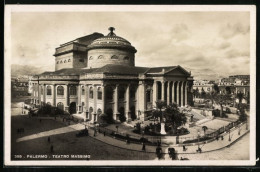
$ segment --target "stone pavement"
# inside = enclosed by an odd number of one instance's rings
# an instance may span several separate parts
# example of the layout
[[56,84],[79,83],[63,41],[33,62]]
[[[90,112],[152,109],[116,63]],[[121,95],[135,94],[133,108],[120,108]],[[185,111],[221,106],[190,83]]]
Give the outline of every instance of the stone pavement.
[[[200,154],[195,150],[197,150],[199,146],[202,150],[202,153],[207,152],[218,150],[226,147],[236,140],[238,139],[245,134],[249,132],[250,131],[246,129],[246,123],[239,127],[241,128],[232,128],[229,136],[229,133],[224,133],[224,140],[219,139],[219,141],[215,140],[207,144],[201,143],[198,145],[186,146],[187,150],[183,152],[183,147],[180,145],[172,145],[169,147],[174,147],[178,154]],[[143,152],[142,149],[142,144],[137,144],[133,143],[127,144],[126,142],[113,138],[109,136],[105,136],[101,133],[97,133],[95,137],[94,134],[94,130],[89,129],[89,136],[98,140],[104,143],[117,147],[129,150]],[[52,130],[41,132],[40,133],[27,136],[17,139],[17,142],[19,142],[36,138],[49,136],[57,134],[60,134],[68,132],[77,130],[81,130],[85,128],[85,125],[80,123],[76,124],[72,123],[72,124],[64,127]],[[144,152],[151,153],[155,153],[156,149],[156,146],[154,146],[146,145],[146,151]],[[169,146],[162,146],[163,153],[168,153],[168,150]],[[61,118],[57,118],[57,122],[60,122],[64,123]],[[240,129],[240,133],[239,135],[239,131]],[[229,139],[230,136],[230,140]]]
[[[229,135],[227,132],[224,136],[224,140],[219,139],[218,141],[216,140],[206,144],[201,143],[199,146],[202,150],[202,152],[207,152],[217,150],[225,147],[229,145],[240,137],[250,131],[246,130],[246,126],[244,123],[244,125],[240,127],[240,135],[238,135],[238,128],[237,128],[230,132],[230,135],[231,141],[229,141]],[[91,130],[89,132],[91,137],[92,137],[101,141],[108,144],[127,149],[129,149],[137,151],[141,151],[142,149],[142,145],[133,143],[127,144],[124,141],[118,140],[108,136],[104,136],[103,134],[99,133],[94,137],[94,132],[95,131]],[[188,154],[193,153],[191,154],[197,153],[198,145],[188,146],[186,146],[187,150],[183,152],[183,147],[181,146],[176,145],[172,145],[169,147],[174,147],[178,154]],[[146,152],[151,152],[155,153],[156,147],[157,146],[154,146],[146,145]],[[162,146],[162,149],[164,153],[168,153],[168,150],[169,146]]]

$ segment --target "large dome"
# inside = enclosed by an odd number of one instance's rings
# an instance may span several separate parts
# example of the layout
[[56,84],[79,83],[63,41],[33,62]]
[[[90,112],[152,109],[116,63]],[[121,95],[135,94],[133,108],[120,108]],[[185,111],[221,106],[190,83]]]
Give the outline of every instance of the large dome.
[[107,36],[105,36],[101,37],[95,40],[89,45],[87,46],[88,56],[88,68],[96,68],[101,67],[108,64],[125,65],[130,66],[134,66],[135,64],[135,57],[136,49],[132,46],[130,42],[123,38],[118,36],[113,32],[115,28],[111,27],[109,28],[110,32]]
[[111,48],[126,49],[134,53],[136,53],[137,52],[135,48],[132,45],[131,47],[131,43],[125,39],[116,35],[113,31],[115,30],[113,29],[115,28],[111,27],[109,28],[110,32],[107,36],[104,36],[93,41],[87,48],[88,50],[98,48]]

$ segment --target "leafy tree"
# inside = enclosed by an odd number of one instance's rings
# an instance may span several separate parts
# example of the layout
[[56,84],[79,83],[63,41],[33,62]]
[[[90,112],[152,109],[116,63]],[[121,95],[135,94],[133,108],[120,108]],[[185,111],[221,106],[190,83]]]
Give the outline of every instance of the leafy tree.
[[176,133],[178,127],[179,127],[186,124],[187,120],[186,116],[178,110],[178,108],[177,104],[173,103],[173,104],[168,105],[165,110],[164,112],[164,116],[165,116],[167,122],[171,123],[172,127],[173,133]]
[[224,104],[228,103],[226,102],[232,100],[231,97],[231,95],[227,94],[218,94],[213,97],[215,98],[213,98],[216,103],[219,104],[221,109],[220,110],[220,117],[223,117],[223,104]]

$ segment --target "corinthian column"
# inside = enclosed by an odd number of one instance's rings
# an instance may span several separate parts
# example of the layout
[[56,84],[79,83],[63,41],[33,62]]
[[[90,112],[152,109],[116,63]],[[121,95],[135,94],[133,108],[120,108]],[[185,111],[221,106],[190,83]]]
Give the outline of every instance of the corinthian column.
[[180,87],[179,89],[180,85],[179,87],[180,83],[179,85],[180,81],[177,81],[177,91],[176,89],[177,94],[176,98],[178,107],[180,105],[179,100],[179,91]]
[[170,88],[171,90],[170,85],[170,81],[168,81],[168,85],[167,89],[168,87],[167,96],[167,105],[171,104],[170,103]]
[[161,81],[161,91],[162,89],[161,94],[161,100],[164,101],[165,101],[164,95],[165,97],[164,93],[165,95],[164,91],[165,93],[165,86],[164,88],[165,82],[163,81]]
[[118,85],[115,86],[114,95],[114,113],[113,116],[114,114],[113,119],[116,120],[118,112]]
[[187,101],[188,87],[188,81],[186,81],[185,90],[185,105],[187,105]]
[[157,81],[154,81],[153,86],[153,98],[152,103],[153,101],[153,106],[156,107],[156,102],[158,99],[158,86]]
[[183,91],[184,87],[183,89],[184,85],[184,81],[182,81],[181,86],[181,106],[183,106],[183,97],[184,99]]

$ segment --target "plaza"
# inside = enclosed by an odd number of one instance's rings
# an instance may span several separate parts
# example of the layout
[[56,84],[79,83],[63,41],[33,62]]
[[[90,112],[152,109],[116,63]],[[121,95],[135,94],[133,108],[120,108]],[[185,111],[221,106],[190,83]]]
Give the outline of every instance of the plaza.
[[[126,142],[109,136],[110,135],[104,136],[103,133],[98,133],[95,137],[92,129],[89,130],[89,136],[81,137],[77,137],[75,136],[78,131],[84,129],[85,125],[81,123],[71,122],[70,126],[59,117],[55,118],[37,117],[30,117],[27,115],[22,115],[22,108],[20,103],[13,105],[12,112],[11,141],[12,139],[11,149],[12,160],[17,160],[13,156],[19,154],[24,156],[29,155],[46,155],[52,160],[52,155],[91,155],[90,160],[158,160],[158,159],[155,153],[156,146],[150,145],[146,145],[146,151],[142,151],[142,144],[132,143],[126,145]],[[231,132],[232,141],[228,141],[229,134],[224,135],[224,140],[215,140],[209,143],[203,145],[203,153],[196,153],[197,145],[191,146],[193,145],[187,146],[187,151],[182,151],[182,146],[174,144],[166,145],[168,144],[162,144],[163,154],[164,155],[162,159],[166,160],[170,160],[167,149],[170,147],[174,147],[177,152],[177,160],[184,158],[191,160],[221,160],[224,158],[227,160],[245,160],[249,158],[249,131],[244,124],[241,128],[240,135],[238,135],[238,128],[237,128]],[[17,133],[17,128],[24,128],[24,133]],[[52,144],[54,148],[54,152],[49,151]],[[120,126],[118,132],[125,132]],[[50,142],[47,141],[49,136],[50,138]],[[31,159],[28,156],[26,159]],[[217,121],[217,126],[219,122]]]

